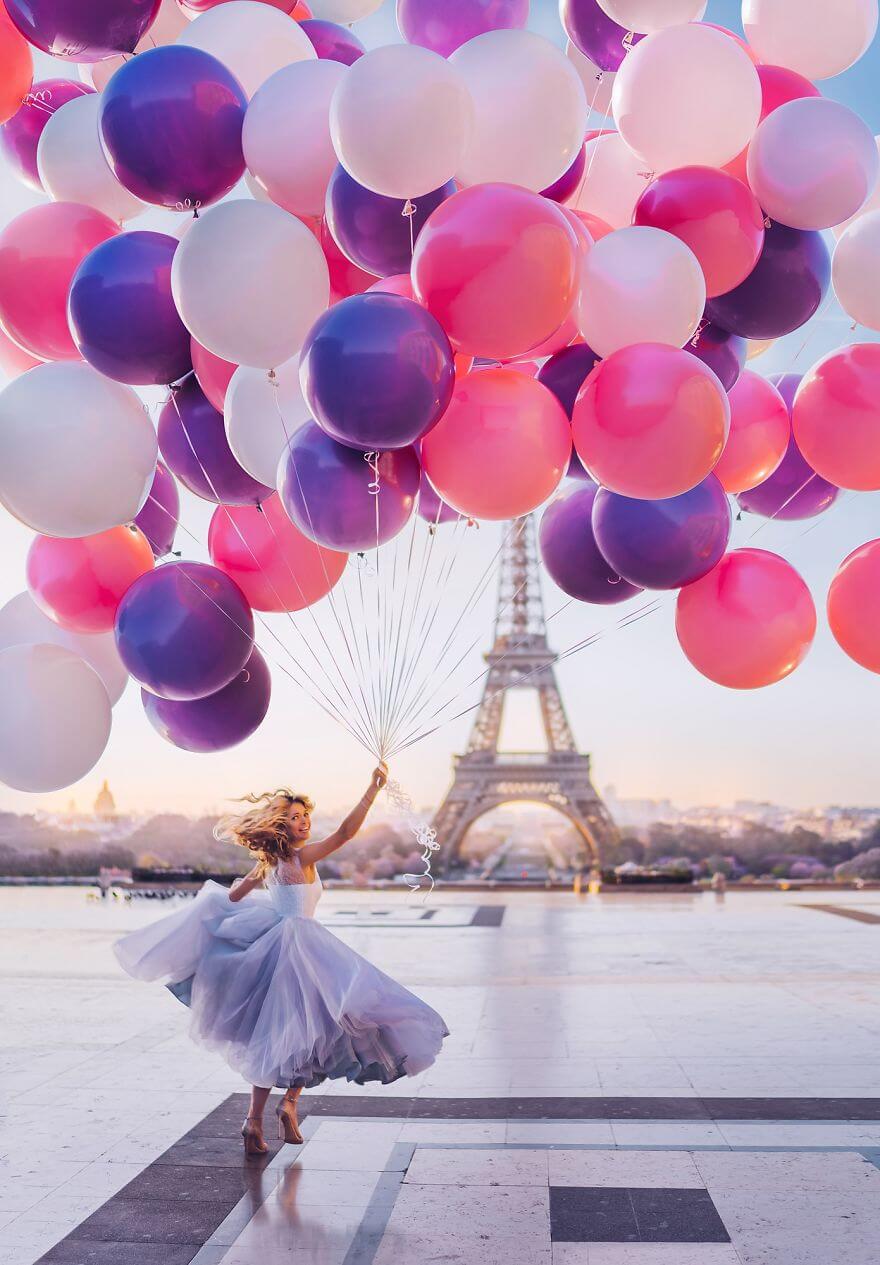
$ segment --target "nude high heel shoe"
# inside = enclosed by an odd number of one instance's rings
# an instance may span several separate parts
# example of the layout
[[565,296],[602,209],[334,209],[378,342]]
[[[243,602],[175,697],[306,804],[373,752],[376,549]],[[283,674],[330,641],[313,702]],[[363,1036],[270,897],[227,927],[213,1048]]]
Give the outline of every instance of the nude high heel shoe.
[[246,1157],[263,1155],[268,1152],[268,1147],[263,1137],[262,1128],[262,1121],[252,1117],[247,1117],[243,1125],[241,1131]]
[[297,1144],[302,1144],[304,1140],[299,1128],[297,1113],[296,1102],[290,1100],[285,1097],[276,1109],[276,1113],[278,1120],[278,1137],[286,1143]]

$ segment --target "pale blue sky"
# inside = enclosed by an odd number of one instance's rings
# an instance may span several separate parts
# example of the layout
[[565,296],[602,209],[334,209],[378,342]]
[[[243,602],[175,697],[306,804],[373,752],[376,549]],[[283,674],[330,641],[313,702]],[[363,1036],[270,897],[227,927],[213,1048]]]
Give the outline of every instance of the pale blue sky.
[[[880,679],[853,665],[834,644],[824,618],[824,597],[837,565],[855,546],[880,534],[880,494],[844,494],[826,516],[807,524],[767,524],[752,518],[735,525],[734,544],[753,543],[780,552],[805,575],[820,611],[820,629],[809,658],[788,680],[768,690],[744,693],[724,690],[699,677],[682,656],[673,633],[673,599],[667,596],[660,611],[626,629],[614,629],[620,613],[574,604],[550,623],[551,642],[559,651],[604,628],[603,639],[560,665],[559,674],[572,725],[583,749],[593,753],[595,779],[600,787],[613,782],[619,795],[668,797],[683,804],[765,798],[794,805],[880,803],[877,779]],[[340,807],[359,794],[370,767],[370,758],[281,672],[275,671],[272,707],[264,726],[244,745],[213,757],[188,755],[162,742],[143,717],[137,689],[131,684],[115,710],[113,735],[103,759],[81,785],[54,795],[28,796],[0,787],[0,810],[63,806],[71,797],[87,805],[101,779],[108,777],[123,808],[197,811],[221,804],[224,796],[286,782],[308,790],[323,807]],[[417,804],[435,803],[448,784],[451,754],[465,744],[470,718],[464,717],[404,754],[393,771]],[[783,341],[750,366],[762,372],[802,371],[827,351],[856,337],[838,310],[829,306],[823,320]],[[876,42],[861,64],[822,88],[860,111],[875,131],[880,131],[880,53]],[[0,511],[0,603],[21,590],[29,532]],[[460,606],[491,555],[497,530],[490,527],[468,542],[471,555],[457,564],[448,593],[449,613]],[[0,222],[35,200],[0,172]],[[492,600],[467,620],[461,649],[473,641],[489,646]],[[210,507],[185,494],[183,521],[200,542],[205,540]],[[548,0],[532,0],[532,26],[559,38],[556,5]],[[381,12],[358,28],[367,43],[387,42],[391,32],[388,0]],[[707,17],[740,30],[739,5],[729,0],[711,0]],[[547,612],[562,604],[561,595],[545,580]],[[177,543],[190,556],[206,556],[183,532]],[[168,218],[156,212],[131,227],[168,225]],[[272,624],[281,639],[294,645],[284,619]],[[473,677],[481,670],[478,650],[472,651]]]

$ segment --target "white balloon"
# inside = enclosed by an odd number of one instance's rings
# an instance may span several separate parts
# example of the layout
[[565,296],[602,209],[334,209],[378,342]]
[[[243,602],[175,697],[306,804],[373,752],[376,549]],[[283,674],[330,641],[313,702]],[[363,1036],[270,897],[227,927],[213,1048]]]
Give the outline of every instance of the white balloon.
[[[189,25],[188,19],[179,6],[176,0],[161,0],[158,15],[135,47],[134,54],[174,43],[178,37]],[[120,54],[98,62],[79,65],[79,73],[82,81],[91,85],[99,92],[103,91],[113,74],[130,58],[130,54]]]
[[0,610],[0,652],[17,645],[49,644],[60,646],[84,659],[101,678],[112,705],[119,701],[129,677],[117,650],[114,633],[79,634],[63,629],[42,612],[28,592],[23,592],[10,599]]
[[356,181],[375,192],[400,199],[415,198],[439,188],[456,174],[464,157],[473,126],[474,103],[460,74],[447,60],[430,50],[415,45],[397,44],[373,49],[357,60],[340,82],[331,104],[330,123],[333,144],[340,162]]
[[860,58],[873,40],[878,24],[878,0],[742,0],[742,20],[747,40],[763,63],[787,67],[813,80],[829,78],[841,73]]
[[704,15],[707,7],[706,0],[597,0],[599,7],[625,30],[643,34],[657,31],[667,27],[698,20]]
[[832,260],[832,281],[835,293],[843,309],[852,320],[872,330],[880,330],[880,211],[874,211],[857,219],[843,234],[837,243]]
[[158,453],[157,437],[143,403],[131,388],[107,378],[83,362],[68,361],[38,365],[9,384],[0,394],[0,501],[15,517],[40,533],[73,539],[133,521],[147,499],[154,476]]
[[587,98],[579,75],[567,57],[547,39],[532,32],[516,29],[489,30],[461,45],[450,55],[449,62],[460,74],[474,101],[474,124],[468,146],[455,175],[460,184],[467,186],[487,182],[510,182],[540,193],[566,172],[582,146],[587,123]]
[[276,481],[279,460],[291,437],[311,416],[300,386],[299,357],[294,357],[276,371],[274,384],[265,371],[245,366],[238,368],[231,378],[225,397],[224,414],[227,438],[233,454],[241,465],[257,480],[273,487]]
[[232,363],[269,369],[282,364],[299,351],[312,325],[329,304],[329,274],[323,250],[309,229],[298,219],[272,204],[238,198],[212,207],[195,222],[174,255],[171,273],[172,294],[184,325],[204,347]]
[[666,231],[644,226],[630,226],[607,235],[594,244],[583,260],[581,289],[577,309],[578,324],[586,342],[601,358],[631,344],[653,342],[681,348],[694,334],[702,317],[706,299],[705,280],[700,264],[688,246]]
[[739,155],[749,142],[759,122],[762,98],[761,84],[754,64],[740,45],[723,32],[706,25],[694,23],[671,27],[647,36],[629,52],[617,73],[612,96],[613,114],[623,140],[657,173],[687,165],[723,166]]
[[37,149],[37,166],[44,189],[53,200],[77,202],[95,208],[120,223],[141,214],[147,210],[146,204],[134,196],[117,180],[106,159],[99,136],[98,121],[101,99],[99,93],[88,93],[71,99],[50,115],[41,133]]
[[298,61],[317,59],[317,53],[308,37],[295,20],[272,5],[252,0],[228,0],[196,17],[177,39],[177,43],[198,48],[218,58],[237,79],[248,97],[252,96],[271,75],[282,68]]
[[574,44],[569,40],[566,45],[566,56],[575,68],[584,88],[588,108],[601,115],[611,116],[611,98],[616,72],[602,70]]
[[332,60],[301,61],[278,71],[268,79],[252,98],[245,116],[242,139],[245,162],[256,182],[276,205],[296,215],[319,216],[323,213],[326,188],[338,161],[330,135],[329,112],[334,91],[347,71],[347,66]]
[[326,20],[347,25],[370,15],[380,8],[384,0],[310,0],[309,6],[315,19]]
[[574,209],[589,212],[614,228],[621,228],[631,224],[635,205],[652,177],[643,160],[631,151],[617,132],[609,132],[592,139],[585,145],[585,175],[578,192],[569,205]]
[[[880,209],[880,180],[872,193],[856,213],[833,228],[833,232],[836,238],[840,237],[850,225],[863,216]],[[878,153],[878,161],[880,161],[880,136],[875,136],[875,143]]]
[[17,645],[0,652],[0,696],[4,700],[0,715],[0,782],[20,791],[39,792],[59,790],[79,780],[94,767],[106,747],[111,727],[111,708],[106,689],[97,673],[75,653],[54,644]]

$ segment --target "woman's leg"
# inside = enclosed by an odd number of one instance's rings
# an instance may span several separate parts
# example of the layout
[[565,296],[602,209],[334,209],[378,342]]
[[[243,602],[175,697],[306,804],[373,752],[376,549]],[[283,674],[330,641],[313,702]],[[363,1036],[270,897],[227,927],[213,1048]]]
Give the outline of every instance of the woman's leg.
[[265,1106],[272,1089],[258,1086],[252,1086],[251,1091],[248,1117],[258,1121],[262,1121]]

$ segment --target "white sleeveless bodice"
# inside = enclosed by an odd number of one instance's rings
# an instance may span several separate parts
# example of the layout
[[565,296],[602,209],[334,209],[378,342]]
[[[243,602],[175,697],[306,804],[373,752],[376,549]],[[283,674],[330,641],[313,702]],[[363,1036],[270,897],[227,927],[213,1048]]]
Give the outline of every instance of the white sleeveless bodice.
[[265,885],[274,908],[282,917],[296,917],[313,918],[323,890],[320,878],[317,872],[314,882],[306,881],[298,856],[294,855],[291,859],[280,861],[267,875]]

